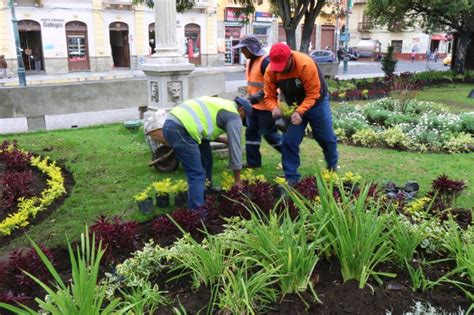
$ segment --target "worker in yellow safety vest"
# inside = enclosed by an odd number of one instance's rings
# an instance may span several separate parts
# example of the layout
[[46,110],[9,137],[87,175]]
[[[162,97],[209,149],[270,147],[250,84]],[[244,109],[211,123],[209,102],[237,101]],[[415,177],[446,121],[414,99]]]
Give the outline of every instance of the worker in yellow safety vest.
[[170,146],[182,164],[186,174],[188,185],[188,204],[191,209],[196,209],[204,205],[204,195],[206,187],[206,179],[212,184],[212,155],[210,143],[223,134],[227,134],[226,142],[229,150],[229,168],[233,170],[235,183],[237,186],[241,186],[240,173],[242,166],[242,155],[241,144],[242,120],[245,116],[244,107],[252,106],[245,100],[237,99],[233,101],[221,98],[204,96],[185,101],[168,112],[159,109],[145,126],[145,133],[162,144]]

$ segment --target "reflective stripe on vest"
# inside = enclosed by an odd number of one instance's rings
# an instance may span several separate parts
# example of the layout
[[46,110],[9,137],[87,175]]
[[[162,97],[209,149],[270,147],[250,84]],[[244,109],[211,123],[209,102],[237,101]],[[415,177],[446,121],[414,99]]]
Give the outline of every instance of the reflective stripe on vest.
[[[206,119],[208,128],[207,133],[208,136],[206,138],[209,140],[214,131],[214,125],[209,111],[205,104],[199,99],[194,99],[199,105],[203,111]],[[202,132],[202,131],[203,130],[199,131]]]
[[217,97],[208,97],[206,96],[188,100],[173,108],[170,113],[176,118],[178,119],[189,134],[198,144],[202,142],[202,139],[214,140],[226,131],[217,126],[217,115],[220,110],[225,110],[234,113],[238,115],[235,102]]
[[248,86],[257,87],[263,88],[264,87],[264,83],[262,82],[254,82],[248,81],[247,84]]
[[[247,63],[246,68],[247,90],[247,94],[251,95],[259,93],[264,87],[264,76],[261,72],[262,64],[266,56],[262,56],[255,59],[252,63],[252,67],[250,69],[250,59]],[[253,105],[254,108],[262,110],[266,109],[266,107],[263,102],[261,102]]]

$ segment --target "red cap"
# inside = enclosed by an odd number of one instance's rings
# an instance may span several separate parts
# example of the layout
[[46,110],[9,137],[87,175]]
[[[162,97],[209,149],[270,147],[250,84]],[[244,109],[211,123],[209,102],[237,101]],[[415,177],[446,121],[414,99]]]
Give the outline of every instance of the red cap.
[[271,48],[269,55],[270,55],[270,69],[271,71],[280,72],[284,70],[289,59],[291,55],[291,50],[289,46],[283,43],[279,42],[279,43],[274,44]]

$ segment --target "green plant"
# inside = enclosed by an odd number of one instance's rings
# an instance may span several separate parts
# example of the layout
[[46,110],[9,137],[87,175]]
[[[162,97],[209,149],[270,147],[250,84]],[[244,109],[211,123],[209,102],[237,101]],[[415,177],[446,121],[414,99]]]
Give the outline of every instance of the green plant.
[[[474,230],[471,225],[470,230],[464,233],[462,231],[450,215],[446,227],[446,233],[443,239],[442,245],[448,252],[452,258],[456,261],[458,274],[459,272],[461,276],[465,276],[468,278],[472,285],[474,285]],[[474,297],[474,295],[470,296]]]
[[410,139],[402,130],[399,126],[394,126],[396,127],[389,128],[382,132],[382,138],[384,142],[385,142],[387,146],[395,148],[404,148],[408,147],[410,143]]
[[399,265],[402,266],[407,262],[411,262],[415,253],[417,248],[427,236],[424,229],[432,223],[430,221],[426,221],[419,227],[414,227],[408,219],[402,215],[396,213],[392,215],[391,224],[393,228],[392,241],[393,251]]
[[402,124],[410,124],[412,123],[417,119],[415,118],[405,114],[400,114],[396,113],[398,114],[393,114],[388,118],[384,121],[384,125],[387,126],[394,126]]
[[152,183],[152,186],[158,196],[163,196],[167,195],[173,191],[173,185],[170,178],[166,178],[166,179]]
[[393,54],[394,48],[392,45],[389,45],[387,49],[387,53],[381,62],[382,66],[382,70],[383,70],[387,78],[391,79],[392,78],[396,68],[396,65],[398,61],[393,58]]
[[181,278],[184,275],[191,274],[193,287],[198,288],[202,285],[212,288],[217,285],[222,275],[226,269],[230,267],[233,263],[235,247],[227,242],[218,237],[205,232],[205,240],[200,244],[195,240],[186,232],[168,215],[168,218],[173,221],[183,234],[182,238],[179,242],[179,246],[169,253],[168,259],[172,259],[174,263],[173,271],[181,271],[181,274],[171,279]]
[[460,119],[461,117],[461,130],[464,132],[472,134],[470,135],[474,134],[474,113],[464,113],[466,114],[461,114]]
[[175,194],[178,193],[186,192],[188,190],[188,186],[186,181],[184,180],[178,180],[172,185],[172,189],[171,189]]
[[374,147],[380,144],[380,138],[379,134],[373,129],[369,128],[367,129],[363,129],[358,131],[354,134],[353,134],[351,138],[354,143],[357,144],[368,147]]
[[[310,220],[321,234],[327,236],[326,243],[337,256],[341,265],[341,271],[344,282],[354,279],[359,281],[359,287],[363,288],[371,276],[380,281],[379,276],[395,277],[395,274],[375,271],[377,265],[390,259],[392,252],[390,240],[393,230],[388,224],[390,215],[380,213],[381,205],[368,197],[370,185],[362,185],[359,196],[355,197],[342,193],[338,194],[342,200],[338,201],[334,198],[333,183],[324,181],[321,172],[316,172],[318,190],[320,198],[320,205],[312,208],[309,202],[300,195],[290,196],[301,211],[308,211],[312,213]],[[338,191],[343,192],[343,188],[340,185]]]
[[287,208],[280,215],[276,211],[278,205],[276,205],[274,210],[269,213],[267,217],[259,216],[257,211],[250,211],[251,219],[247,221],[242,221],[243,227],[249,232],[240,240],[235,240],[239,245],[240,250],[255,258],[264,269],[270,267],[279,269],[279,274],[278,283],[281,289],[283,296],[288,293],[297,293],[304,292],[309,288],[312,292],[315,299],[317,299],[311,280],[311,275],[319,259],[317,252],[325,249],[320,246],[325,239],[320,230],[309,232],[308,229],[307,213],[301,213],[294,221],[290,216]]
[[258,314],[264,310],[266,304],[276,301],[277,296],[276,291],[272,286],[278,279],[278,268],[262,269],[250,275],[249,268],[245,262],[240,267],[231,269],[226,269],[224,273],[221,277],[221,286],[218,295],[218,304],[220,309],[235,314]]
[[[44,301],[39,298],[34,298],[40,308],[49,313],[55,315],[72,314],[88,314],[92,315],[97,314],[113,314],[118,308],[118,300],[114,299],[108,305],[104,303],[106,292],[105,288],[97,285],[100,263],[104,253],[100,242],[96,249],[94,234],[90,240],[88,228],[86,226],[86,231],[80,236],[80,245],[76,248],[76,256],[69,241],[68,242],[68,248],[72,271],[72,279],[70,284],[66,285],[47,257],[36,243],[30,239],[32,245],[55,280],[54,287],[51,287],[29,273],[26,274],[42,287],[47,292],[47,296]],[[8,310],[17,314],[36,314],[36,312],[24,305],[22,309],[1,303],[0,306]]]
[[170,302],[163,294],[164,292],[160,291],[157,285],[152,286],[148,281],[141,286],[133,287],[121,290],[120,291],[125,301],[122,302],[123,306],[131,309],[134,314],[152,314],[162,305],[166,305]]
[[449,278],[452,274],[452,271],[444,275],[438,279],[433,281],[426,277],[425,273],[423,271],[421,263],[416,268],[406,261],[406,268],[409,274],[412,286],[412,291],[414,292],[419,291],[424,292],[430,290],[439,285],[443,282],[450,282]]
[[467,133],[461,132],[460,134],[454,135],[443,143],[443,148],[446,152],[453,153],[468,153],[472,151],[474,147],[474,139],[472,135]]
[[385,125],[385,121],[392,115],[392,112],[388,110],[375,107],[367,107],[364,112],[368,121],[373,124],[377,124],[381,126]]

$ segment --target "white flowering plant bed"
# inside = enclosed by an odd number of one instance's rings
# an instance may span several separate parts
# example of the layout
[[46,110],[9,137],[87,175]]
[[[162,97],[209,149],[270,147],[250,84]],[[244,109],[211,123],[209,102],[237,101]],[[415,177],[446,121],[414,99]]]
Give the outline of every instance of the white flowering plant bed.
[[474,112],[458,114],[449,112],[447,108],[440,104],[413,99],[409,100],[403,100],[391,98],[383,98],[364,105],[343,105],[334,110],[334,128],[339,140],[346,143],[368,147],[385,147],[403,150],[427,152],[466,153],[474,151]]

